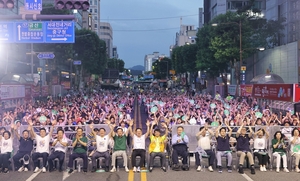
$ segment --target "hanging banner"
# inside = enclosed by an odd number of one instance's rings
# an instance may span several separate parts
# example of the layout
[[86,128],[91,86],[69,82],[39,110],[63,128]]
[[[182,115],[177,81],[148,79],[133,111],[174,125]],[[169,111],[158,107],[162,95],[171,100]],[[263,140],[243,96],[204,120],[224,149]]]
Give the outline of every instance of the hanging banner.
[[273,100],[285,101],[292,102],[293,100],[293,84],[254,84],[253,87],[253,96],[257,98]]
[[293,98],[294,96],[293,102],[300,102],[300,88],[299,84],[294,84],[294,94]]
[[228,94],[233,95],[235,96],[236,94],[237,85],[229,85],[227,86],[228,88]]
[[241,96],[248,97],[248,96],[252,96],[253,85],[240,85]]

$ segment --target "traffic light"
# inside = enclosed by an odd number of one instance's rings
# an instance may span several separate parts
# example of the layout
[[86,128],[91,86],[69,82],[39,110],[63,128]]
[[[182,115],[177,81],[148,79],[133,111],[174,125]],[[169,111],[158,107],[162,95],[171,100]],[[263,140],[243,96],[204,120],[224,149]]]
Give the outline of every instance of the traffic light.
[[13,9],[14,7],[14,0],[0,0],[0,8],[2,8]]
[[55,8],[58,9],[71,9],[84,10],[84,11],[88,10],[90,5],[89,2],[90,1],[84,0],[55,0]]

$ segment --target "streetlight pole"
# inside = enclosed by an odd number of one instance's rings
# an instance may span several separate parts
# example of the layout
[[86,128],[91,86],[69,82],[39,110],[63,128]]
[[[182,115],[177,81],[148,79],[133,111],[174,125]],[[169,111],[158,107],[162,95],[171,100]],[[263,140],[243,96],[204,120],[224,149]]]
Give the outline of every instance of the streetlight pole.
[[239,24],[239,32],[240,46],[240,64],[239,69],[240,67],[239,72],[239,77],[238,84],[239,82],[238,86],[241,85],[241,74],[242,60],[242,52],[243,54],[242,47],[242,24],[240,19]]

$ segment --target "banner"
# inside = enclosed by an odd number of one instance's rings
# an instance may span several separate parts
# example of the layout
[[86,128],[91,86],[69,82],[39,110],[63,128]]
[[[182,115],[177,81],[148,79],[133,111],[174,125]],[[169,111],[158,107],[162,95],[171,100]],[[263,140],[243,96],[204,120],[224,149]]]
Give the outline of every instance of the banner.
[[248,96],[252,96],[253,85],[240,85],[241,96],[248,97]]
[[24,98],[25,96],[25,86],[23,85],[1,85],[0,88],[0,96],[1,100],[9,99]]
[[299,84],[294,84],[294,97],[293,102],[300,102],[300,88]]
[[[32,86],[31,89],[31,96],[34,97],[39,97],[40,95],[40,86]],[[42,97],[45,97],[49,95],[49,87],[47,86],[42,86]]]
[[293,100],[293,84],[254,84],[253,87],[253,96],[257,98],[273,100],[285,101],[292,102]]
[[[228,94],[233,95],[235,96],[236,94],[237,85],[229,85],[227,86],[228,88]],[[227,95],[226,94],[226,96],[227,96]]]

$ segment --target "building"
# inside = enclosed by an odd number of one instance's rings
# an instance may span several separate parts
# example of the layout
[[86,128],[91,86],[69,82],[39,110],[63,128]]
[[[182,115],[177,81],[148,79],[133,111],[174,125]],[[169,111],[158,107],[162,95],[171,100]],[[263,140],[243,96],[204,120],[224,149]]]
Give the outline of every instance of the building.
[[113,57],[113,31],[111,26],[110,23],[106,22],[100,22],[100,28],[99,26],[100,30],[100,39],[104,40],[106,44],[107,52],[108,57],[111,58]]
[[[205,0],[203,1],[204,3],[204,22],[205,24],[212,20],[215,17],[221,14],[225,14],[228,11],[235,11],[248,4],[249,2],[249,0]],[[261,10],[261,13],[256,15],[257,16],[263,17],[265,16],[266,8],[266,1],[278,1],[276,0],[256,0],[253,7]],[[288,1],[290,0],[285,0]]]
[[196,37],[197,31],[194,27],[194,25],[181,25],[180,27],[180,31],[176,33],[175,44],[175,46],[181,46],[191,44],[195,44],[196,42]]
[[153,52],[153,54],[151,54],[145,55],[144,62],[145,72],[146,72],[152,71],[152,66],[153,62],[154,62],[160,58],[166,57],[167,56],[163,54],[159,54],[159,52]]
[[24,2],[26,1],[23,0],[15,0],[14,8],[12,9],[4,9],[6,8],[0,9],[0,16],[5,15],[18,15],[20,11],[19,7],[20,7],[24,6]]
[[83,14],[83,28],[92,30],[93,31],[99,36],[100,34],[100,0],[90,0],[89,3],[90,3],[90,7],[88,11]]
[[266,5],[266,18],[269,20],[278,20],[279,17],[283,17],[287,18],[285,24],[284,22],[285,28],[283,32],[285,36],[280,39],[280,45],[283,45],[300,40],[300,1],[298,0],[267,0]]

